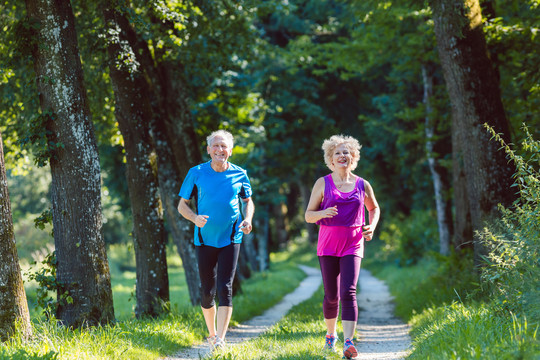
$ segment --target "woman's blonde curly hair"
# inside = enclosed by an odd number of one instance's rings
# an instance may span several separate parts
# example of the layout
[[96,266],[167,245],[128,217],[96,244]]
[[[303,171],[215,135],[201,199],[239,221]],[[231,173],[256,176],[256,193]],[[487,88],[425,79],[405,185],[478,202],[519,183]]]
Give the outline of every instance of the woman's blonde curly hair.
[[350,136],[340,135],[333,135],[328,139],[324,140],[322,147],[324,154],[324,158],[325,162],[329,169],[333,171],[334,167],[332,163],[332,158],[336,147],[342,144],[345,144],[349,150],[353,159],[352,160],[352,170],[356,169],[359,159],[360,161],[360,150],[362,146],[359,143],[356,139]]

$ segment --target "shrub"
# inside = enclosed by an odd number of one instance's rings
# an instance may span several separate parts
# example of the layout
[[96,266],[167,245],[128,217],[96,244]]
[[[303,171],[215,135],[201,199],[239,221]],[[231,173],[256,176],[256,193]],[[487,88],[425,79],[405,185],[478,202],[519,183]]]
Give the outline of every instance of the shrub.
[[389,223],[384,223],[383,228],[379,237],[384,244],[382,251],[383,262],[394,258],[400,266],[408,266],[416,264],[422,258],[427,254],[434,251],[438,251],[438,242],[433,239],[438,239],[438,234],[437,223],[433,220],[436,216],[433,211],[427,210],[415,210],[406,218],[396,216],[391,219]]
[[532,323],[538,323],[540,319],[540,306],[538,302],[540,295],[540,259],[539,255],[540,235],[540,173],[538,169],[540,162],[540,141],[534,140],[525,126],[526,137],[521,144],[524,155],[519,155],[496,134],[491,130],[495,138],[500,141],[509,157],[514,161],[517,169],[514,186],[519,190],[519,197],[510,208],[501,208],[503,216],[501,220],[479,234],[490,250],[487,260],[489,265],[483,272],[482,276],[486,283],[491,285],[491,289],[497,296],[498,302],[501,307],[514,313],[524,313]]

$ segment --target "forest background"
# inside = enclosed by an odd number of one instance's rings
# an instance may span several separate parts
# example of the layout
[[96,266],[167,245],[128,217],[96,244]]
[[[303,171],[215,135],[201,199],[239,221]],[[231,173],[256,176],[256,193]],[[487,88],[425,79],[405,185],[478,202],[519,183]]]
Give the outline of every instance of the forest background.
[[[254,235],[245,239],[236,289],[254,273],[269,270],[271,253],[289,249],[299,238],[316,243],[316,228],[303,222],[303,211],[315,179],[327,173],[320,146],[331,134],[353,135],[363,146],[357,174],[371,181],[383,212],[377,236],[380,245],[371,256],[382,263],[405,269],[431,259],[450,277],[466,272],[483,276],[474,288],[478,297],[500,295],[501,306],[512,313],[527,313],[533,324],[538,323],[537,295],[538,235],[538,142],[540,91],[538,31],[539,7],[538,1],[434,1],[429,3],[408,1],[160,1],[126,1],[98,2],[64,1],[53,6],[44,1],[2,2],[0,118],[14,235],[23,271],[38,283],[38,292],[28,291],[29,302],[70,325],[105,324],[115,319],[108,264],[102,262],[107,252],[115,271],[134,274],[138,287],[127,287],[135,306],[125,316],[156,317],[168,311],[171,298],[167,254],[178,252],[191,305],[198,304],[196,261],[191,240],[192,228],[176,213],[177,191],[188,168],[207,159],[205,136],[221,127],[236,136],[232,162],[246,168],[253,184],[256,209]],[[508,281],[508,273],[520,266],[520,285]],[[62,29],[57,33],[47,14],[58,16]],[[96,301],[93,309],[78,306],[90,297]],[[501,149],[501,140],[522,144]],[[85,125],[70,133],[70,126],[78,122]],[[485,290],[489,282],[496,290]],[[531,232],[519,237],[524,228]]]

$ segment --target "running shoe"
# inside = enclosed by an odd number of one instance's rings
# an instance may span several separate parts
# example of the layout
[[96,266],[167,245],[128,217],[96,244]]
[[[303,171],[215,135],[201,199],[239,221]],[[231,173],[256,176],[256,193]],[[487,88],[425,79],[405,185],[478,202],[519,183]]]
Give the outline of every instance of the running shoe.
[[213,350],[215,346],[217,337],[216,335],[212,336],[206,338],[207,342],[208,343],[211,350]]
[[352,359],[356,357],[357,357],[358,353],[356,347],[355,349],[354,343],[350,340],[352,339],[347,338],[345,341],[344,345],[344,349],[343,354],[344,354],[344,358],[348,359]]
[[214,350],[224,349],[222,348],[224,348],[226,344],[225,341],[217,336],[216,335],[216,340],[214,344]]
[[325,340],[324,350],[335,351],[335,345],[338,339],[337,334],[327,334]]
[[220,338],[216,335],[207,338],[207,341],[212,351],[218,349],[223,348],[225,345],[225,341]]

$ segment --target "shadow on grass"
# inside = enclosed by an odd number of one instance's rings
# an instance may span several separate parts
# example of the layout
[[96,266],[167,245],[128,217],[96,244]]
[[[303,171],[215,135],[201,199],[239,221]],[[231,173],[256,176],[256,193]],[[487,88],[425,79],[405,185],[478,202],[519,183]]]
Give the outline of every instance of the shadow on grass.
[[57,360],[59,354],[53,351],[47,353],[42,355],[39,355],[33,352],[28,353],[25,349],[21,349],[16,352],[11,354],[6,354],[5,350],[0,353],[0,359],[21,360]]

